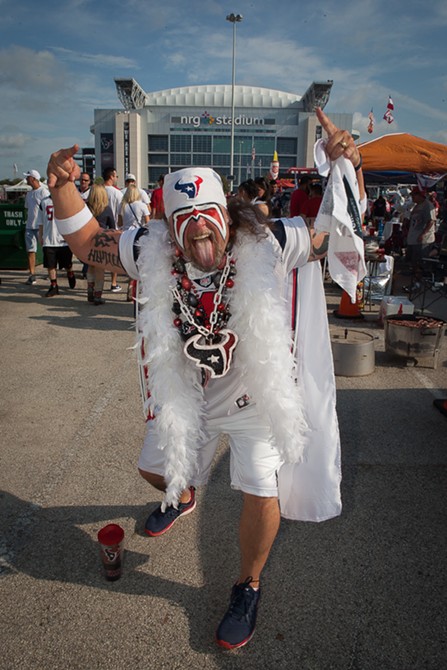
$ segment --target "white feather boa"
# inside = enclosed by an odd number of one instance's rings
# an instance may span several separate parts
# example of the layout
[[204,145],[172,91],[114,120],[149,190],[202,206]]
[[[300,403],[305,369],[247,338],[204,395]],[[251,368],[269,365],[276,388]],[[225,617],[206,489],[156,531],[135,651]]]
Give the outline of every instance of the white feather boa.
[[[262,416],[267,418],[271,426],[273,442],[285,462],[299,462],[303,455],[304,434],[307,428],[298,387],[294,380],[295,364],[291,351],[291,336],[286,303],[282,296],[282,285],[284,278],[278,268],[278,261],[271,239],[256,240],[252,235],[240,234],[234,249],[237,271],[230,307],[232,315],[228,325],[239,337],[236,353],[245,383]],[[138,262],[143,307],[140,312],[139,328],[146,345],[146,358],[144,362],[148,367],[148,383],[151,393],[150,409],[156,416],[155,426],[159,437],[159,448],[166,451],[166,469],[165,476],[167,487],[164,504],[176,505],[181,492],[188,486],[196,466],[196,445],[206,437],[205,428],[204,398],[198,368],[183,354],[183,343],[173,323],[171,286],[176,282],[172,275],[172,247],[166,226],[160,222],[152,221],[149,234],[141,238],[141,250]]]

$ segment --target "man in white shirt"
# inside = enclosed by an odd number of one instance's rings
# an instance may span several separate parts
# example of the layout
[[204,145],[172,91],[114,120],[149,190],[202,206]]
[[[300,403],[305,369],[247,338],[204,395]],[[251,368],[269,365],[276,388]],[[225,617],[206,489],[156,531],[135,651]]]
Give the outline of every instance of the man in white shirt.
[[[123,195],[121,191],[117,186],[118,176],[115,167],[110,167],[104,169],[102,174],[108,197],[109,205],[113,213],[115,221],[115,228],[118,228],[118,218]],[[112,271],[111,278],[111,291],[115,293],[119,292],[122,290],[117,281],[117,273]]]
[[39,172],[33,169],[25,173],[27,184],[31,186],[32,190],[27,192],[25,199],[25,206],[27,209],[27,219],[25,233],[25,243],[28,256],[28,262],[29,276],[26,284],[36,284],[35,268],[37,247],[38,243],[39,221],[40,204],[42,200],[50,195],[49,191],[45,185],[41,183],[41,177]]
[[48,271],[48,275],[50,282],[50,287],[44,297],[51,297],[59,294],[59,289],[57,279],[57,269],[65,269],[67,273],[68,284],[70,289],[74,289],[76,285],[76,280],[72,266],[72,259],[73,255],[68,245],[61,234],[58,231],[54,219],[54,209],[52,200],[50,196],[43,199],[40,205],[40,211],[39,234],[43,250],[44,262],[44,266]]

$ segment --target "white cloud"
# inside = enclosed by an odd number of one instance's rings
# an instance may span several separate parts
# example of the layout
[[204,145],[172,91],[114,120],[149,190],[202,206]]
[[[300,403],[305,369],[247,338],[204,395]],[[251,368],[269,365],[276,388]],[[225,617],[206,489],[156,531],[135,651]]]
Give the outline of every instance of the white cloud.
[[30,136],[23,133],[18,132],[18,133],[7,134],[7,133],[0,134],[0,151],[5,155],[10,155],[18,149],[23,148],[30,140]]
[[398,93],[398,97],[399,105],[415,114],[420,115],[428,119],[435,119],[447,124],[447,110],[439,109],[428,103],[418,100],[411,96],[402,93]]
[[99,54],[80,52],[60,47],[52,46],[51,50],[59,54],[63,60],[81,64],[87,67],[107,67],[112,68],[139,69],[138,63],[133,59],[122,56],[118,56],[98,53]]
[[187,60],[184,54],[180,52],[174,52],[167,55],[166,61],[168,66],[174,69],[179,68],[185,68],[186,64],[187,64]]
[[48,50],[36,51],[26,47],[14,46],[10,48],[0,50],[0,88],[4,88],[4,95],[14,91],[29,94],[46,95],[48,91],[57,87],[64,87],[66,73],[64,68]]

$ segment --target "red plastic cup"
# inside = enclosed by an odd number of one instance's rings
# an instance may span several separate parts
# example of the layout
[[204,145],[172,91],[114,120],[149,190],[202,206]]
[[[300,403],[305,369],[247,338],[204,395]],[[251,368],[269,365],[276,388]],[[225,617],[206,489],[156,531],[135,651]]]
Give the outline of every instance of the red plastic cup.
[[105,576],[108,581],[114,581],[120,578],[122,573],[122,568],[124,549],[124,530],[118,524],[108,524],[98,532],[98,540],[100,547],[100,553],[105,573]]

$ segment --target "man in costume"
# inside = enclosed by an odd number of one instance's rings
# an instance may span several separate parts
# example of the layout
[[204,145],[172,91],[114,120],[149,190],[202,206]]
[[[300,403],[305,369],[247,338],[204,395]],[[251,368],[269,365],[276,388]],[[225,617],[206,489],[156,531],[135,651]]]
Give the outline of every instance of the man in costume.
[[[286,518],[320,521],[340,514],[340,463],[338,425],[335,410],[335,389],[325,302],[319,263],[308,262],[321,258],[327,248],[327,232],[309,231],[301,217],[271,223],[253,205],[225,199],[220,177],[210,168],[188,168],[165,176],[163,192],[168,228],[164,222],[153,221],[149,230],[103,231],[85,208],[74,187],[78,168],[73,159],[77,146],[53,154],[47,167],[58,227],[75,253],[86,262],[127,274],[140,281],[143,306],[140,321],[148,386],[146,407],[151,417],[139,463],[140,474],[155,487],[166,492],[163,503],[146,519],[146,534],[159,537],[195,507],[195,488],[206,483],[221,431],[229,435],[232,487],[243,492],[244,501],[240,524],[240,573],[231,593],[230,605],[216,632],[217,644],[230,649],[245,645],[253,635],[260,592],[260,577],[278,530],[281,513]],[[324,151],[328,161],[342,161],[350,191],[351,216],[358,219],[363,191],[360,154],[348,132],[337,129],[320,109],[316,113],[328,136]],[[358,253],[343,250],[344,257]]]

